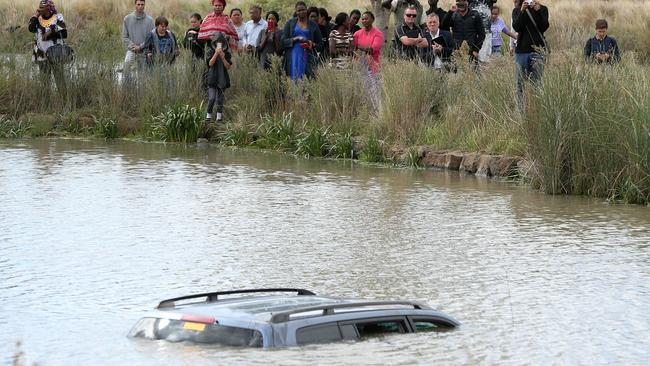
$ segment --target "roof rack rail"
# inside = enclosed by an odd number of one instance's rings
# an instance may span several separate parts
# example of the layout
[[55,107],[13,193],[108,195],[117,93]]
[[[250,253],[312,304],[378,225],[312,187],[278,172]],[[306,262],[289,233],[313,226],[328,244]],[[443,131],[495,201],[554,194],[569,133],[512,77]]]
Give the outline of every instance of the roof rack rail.
[[218,297],[222,295],[253,293],[278,292],[297,292],[298,295],[317,295],[313,292],[305,289],[287,288],[267,288],[263,289],[245,289],[225,291],[213,292],[190,295],[168,299],[161,301],[156,308],[166,308],[175,307],[175,302],[178,301],[204,297],[206,298],[205,302],[209,302],[218,301]]
[[307,312],[322,310],[321,316],[330,315],[334,314],[334,310],[338,309],[353,308],[361,308],[371,306],[402,305],[407,306],[411,306],[415,309],[422,310],[420,309],[432,310],[429,306],[413,301],[389,301],[379,301],[357,302],[347,303],[329,304],[297,309],[276,313],[271,316],[270,321],[272,323],[279,323],[288,321],[291,315]]

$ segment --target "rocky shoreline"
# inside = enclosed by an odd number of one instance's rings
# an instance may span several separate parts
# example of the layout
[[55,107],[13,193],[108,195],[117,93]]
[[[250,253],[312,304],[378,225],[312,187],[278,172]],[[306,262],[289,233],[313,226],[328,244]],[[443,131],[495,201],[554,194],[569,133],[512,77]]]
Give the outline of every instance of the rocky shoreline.
[[[409,148],[391,148],[384,152],[387,159],[401,165],[440,169],[462,172],[479,176],[509,179],[528,177],[533,169],[533,165],[522,157],[503,155],[496,155],[479,152],[465,152],[457,150],[441,150],[431,146],[418,146]],[[363,149],[362,142],[355,142],[354,147],[354,157],[358,157]]]

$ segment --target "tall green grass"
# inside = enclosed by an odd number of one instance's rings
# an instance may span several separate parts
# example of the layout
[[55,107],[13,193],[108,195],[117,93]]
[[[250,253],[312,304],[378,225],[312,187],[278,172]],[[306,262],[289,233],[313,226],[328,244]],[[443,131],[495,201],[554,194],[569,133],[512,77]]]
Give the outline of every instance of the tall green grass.
[[527,112],[525,132],[530,155],[540,173],[536,176],[535,183],[549,193],[571,193],[605,197],[635,203],[646,203],[650,201],[650,94],[647,87],[650,75],[646,68],[639,68],[634,60],[629,59],[613,68],[567,61],[553,63],[547,67],[543,86],[534,96]]

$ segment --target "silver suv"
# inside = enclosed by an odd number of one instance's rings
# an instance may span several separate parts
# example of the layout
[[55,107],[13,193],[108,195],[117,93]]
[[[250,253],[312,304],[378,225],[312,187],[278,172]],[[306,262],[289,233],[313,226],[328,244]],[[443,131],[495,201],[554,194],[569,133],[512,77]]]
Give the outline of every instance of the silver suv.
[[[312,291],[301,289],[274,288],[270,289],[248,289],[198,294],[169,299],[160,302],[156,309],[143,317],[129,333],[129,337],[178,342],[183,341],[218,344],[228,346],[269,347],[282,347],[347,340],[356,340],[393,333],[407,333],[427,331],[443,331],[452,329],[459,325],[458,321],[421,303],[410,301],[380,301],[316,296]],[[234,298],[224,298],[228,295],[241,295]],[[297,295],[279,295],[282,293],[296,293]]]

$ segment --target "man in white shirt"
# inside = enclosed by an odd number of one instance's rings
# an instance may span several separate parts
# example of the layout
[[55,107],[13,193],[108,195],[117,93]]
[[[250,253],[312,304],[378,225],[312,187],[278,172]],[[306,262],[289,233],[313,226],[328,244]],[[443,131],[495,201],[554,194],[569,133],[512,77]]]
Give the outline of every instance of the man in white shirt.
[[427,29],[424,33],[424,37],[427,41],[428,46],[421,50],[421,57],[424,62],[435,69],[440,70],[446,67],[447,70],[451,70],[451,57],[455,48],[455,44],[451,33],[439,28],[440,22],[438,15],[435,13],[430,13],[427,17]]
[[268,26],[266,20],[261,19],[262,7],[255,5],[250,7],[249,13],[251,17],[251,20],[247,21],[244,26],[244,49],[246,52],[255,53],[260,44],[262,32],[266,30]]

